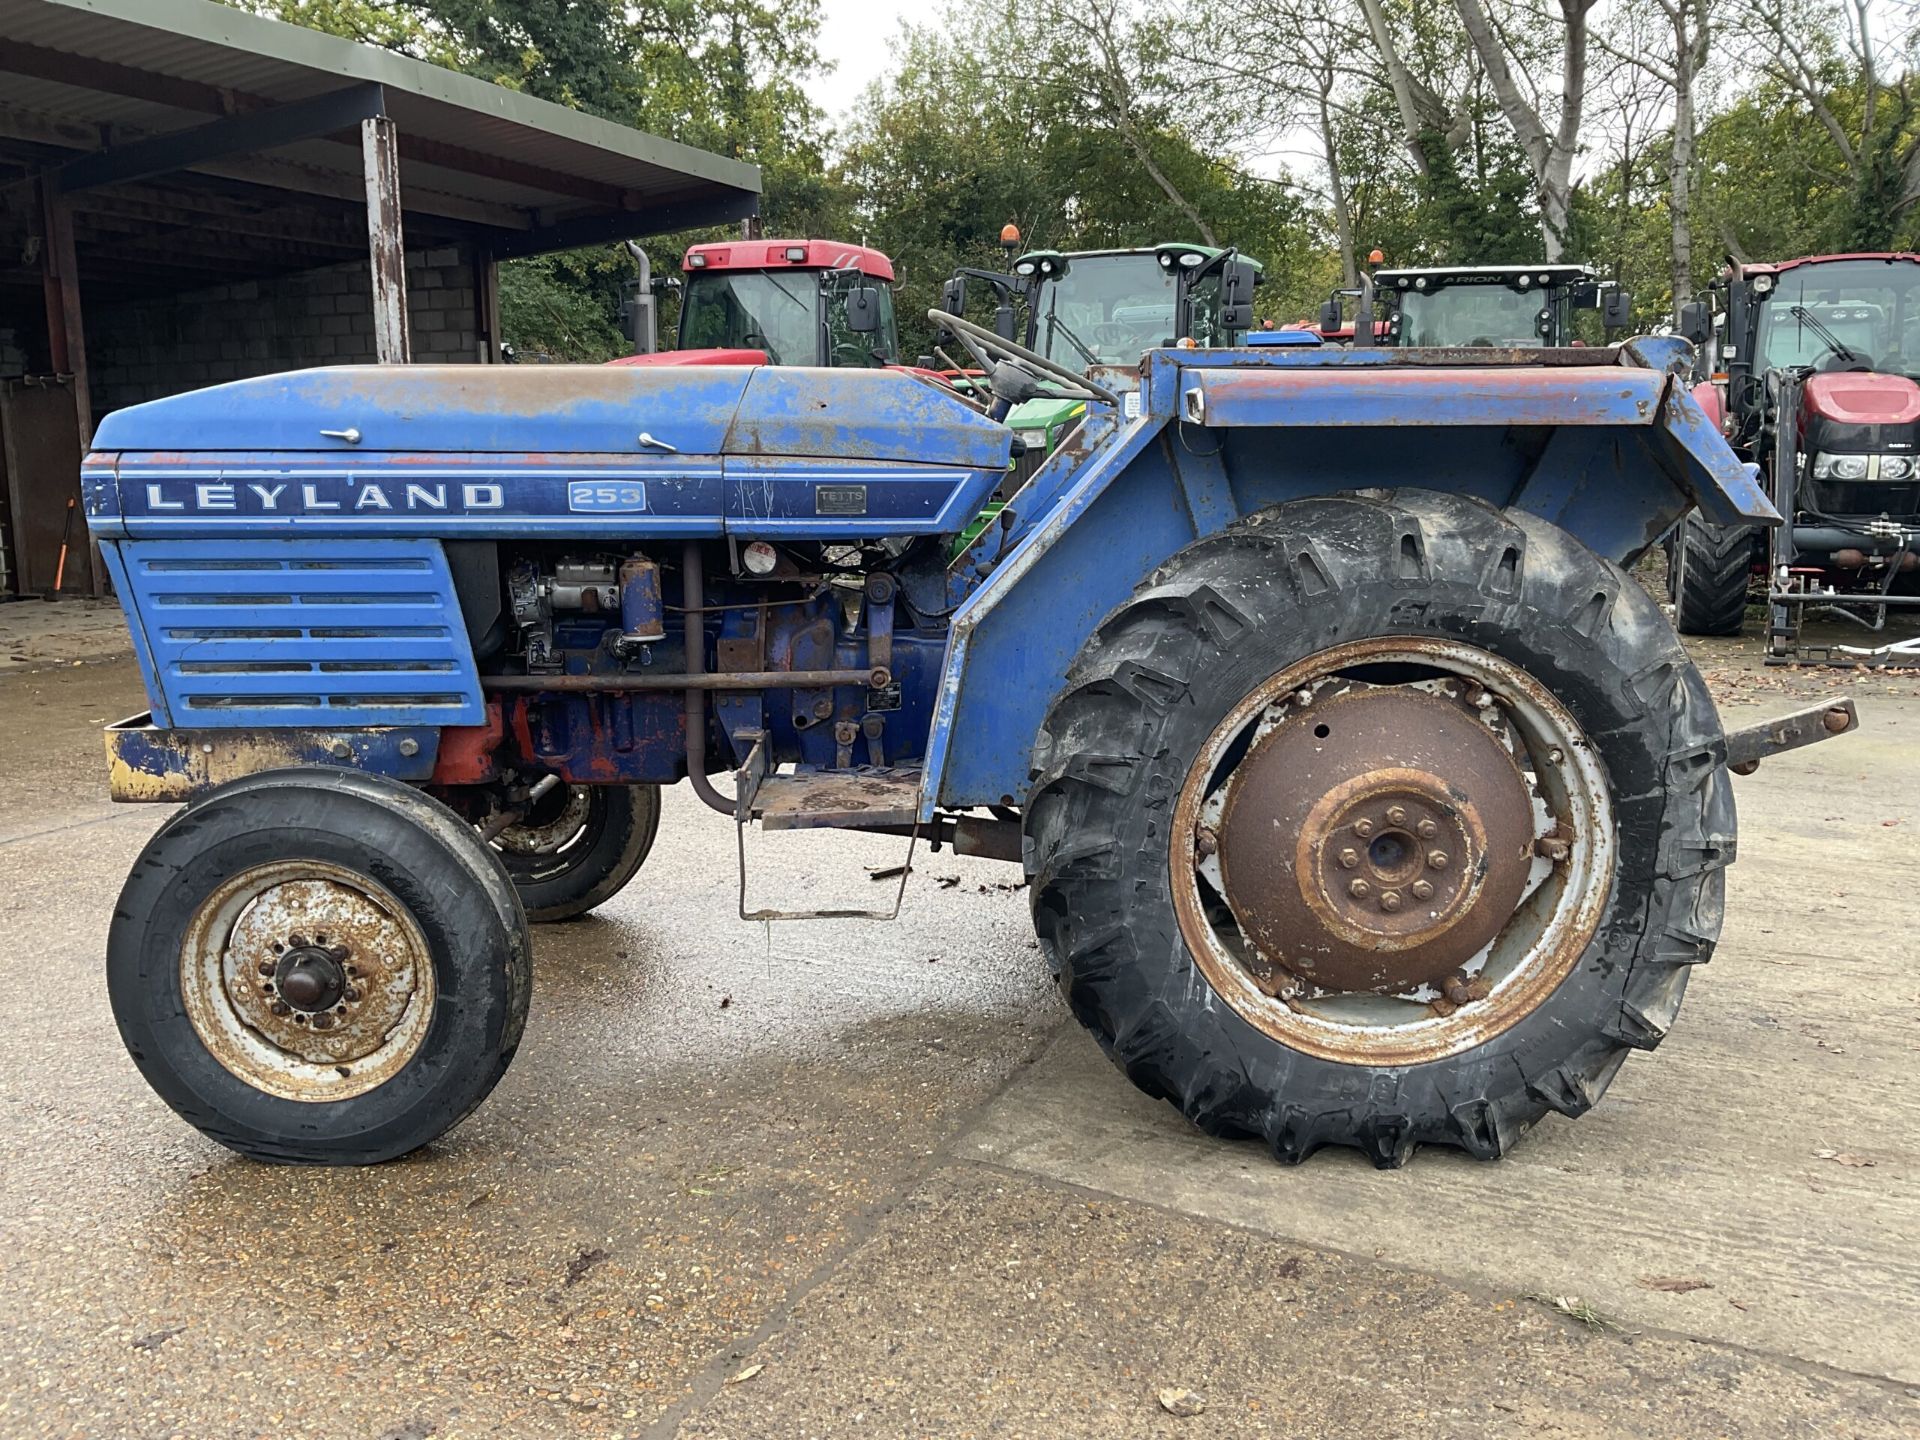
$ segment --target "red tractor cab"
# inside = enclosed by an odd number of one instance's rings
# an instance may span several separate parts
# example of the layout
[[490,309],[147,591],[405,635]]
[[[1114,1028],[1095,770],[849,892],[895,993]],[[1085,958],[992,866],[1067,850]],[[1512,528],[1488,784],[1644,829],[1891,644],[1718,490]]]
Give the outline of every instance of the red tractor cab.
[[677,347],[670,350],[627,357],[612,363],[623,365],[754,364],[876,368],[899,364],[899,343],[890,288],[895,273],[888,256],[866,247],[827,240],[774,239],[704,243],[689,247],[682,262],[684,280]]
[[[1724,393],[1697,389],[1741,457],[1757,464],[1770,498],[1786,523],[1774,530],[1715,526],[1689,515],[1670,546],[1670,583],[1680,630],[1695,634],[1734,634],[1741,628],[1750,573],[1763,570],[1768,580],[1770,657],[1783,659],[1798,652],[1800,621],[1808,606],[1848,614],[1877,631],[1892,607],[1920,605],[1920,355],[1920,254],[1873,253],[1809,257],[1773,264],[1729,264],[1715,371],[1724,373]],[[1715,328],[1703,302],[1683,307],[1682,328],[1696,344],[1712,344]]]

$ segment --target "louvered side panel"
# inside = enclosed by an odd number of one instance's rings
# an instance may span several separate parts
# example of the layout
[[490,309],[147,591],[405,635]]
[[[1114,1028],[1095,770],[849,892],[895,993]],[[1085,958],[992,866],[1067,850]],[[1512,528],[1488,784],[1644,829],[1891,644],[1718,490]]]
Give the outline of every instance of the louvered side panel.
[[476,724],[483,718],[476,667],[444,551],[436,540],[319,540],[129,541],[121,545],[129,587],[128,604],[138,612],[148,639],[158,683],[177,726],[321,727]]

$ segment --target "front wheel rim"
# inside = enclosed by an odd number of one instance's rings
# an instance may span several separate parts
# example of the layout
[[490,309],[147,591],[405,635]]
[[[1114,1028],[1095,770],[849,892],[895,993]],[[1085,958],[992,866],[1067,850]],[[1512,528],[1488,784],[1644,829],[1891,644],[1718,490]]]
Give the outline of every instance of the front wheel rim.
[[188,923],[179,954],[179,978],[185,1016],[208,1053],[225,1071],[262,1093],[300,1102],[337,1102],[370,1092],[397,1076],[419,1053],[432,1022],[437,991],[431,948],[414,917],[388,890],[367,876],[326,862],[302,860],[255,866],[232,876],[201,902]]
[[520,821],[503,829],[491,842],[511,874],[522,883],[557,878],[584,862],[605,823],[605,798],[597,786],[569,785],[557,789]]
[[[1480,648],[1436,637],[1389,636],[1348,643],[1307,657],[1256,686],[1215,728],[1188,771],[1174,814],[1170,864],[1176,919],[1204,979],[1241,1017],[1288,1047],[1351,1065],[1404,1065],[1444,1058],[1487,1042],[1533,1012],[1572,971],[1598,929],[1611,889],[1617,842],[1606,769],[1576,720],[1546,688],[1518,666]],[[1353,731],[1371,751],[1341,752]]]

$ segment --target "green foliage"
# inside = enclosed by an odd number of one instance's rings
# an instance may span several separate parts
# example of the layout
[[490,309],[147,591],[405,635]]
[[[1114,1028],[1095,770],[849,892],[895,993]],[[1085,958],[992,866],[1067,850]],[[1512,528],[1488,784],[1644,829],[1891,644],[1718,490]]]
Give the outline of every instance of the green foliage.
[[623,286],[634,270],[624,254],[592,249],[512,261],[500,266],[501,328],[522,361],[541,359],[562,362],[598,363],[629,352],[632,346],[617,324]]

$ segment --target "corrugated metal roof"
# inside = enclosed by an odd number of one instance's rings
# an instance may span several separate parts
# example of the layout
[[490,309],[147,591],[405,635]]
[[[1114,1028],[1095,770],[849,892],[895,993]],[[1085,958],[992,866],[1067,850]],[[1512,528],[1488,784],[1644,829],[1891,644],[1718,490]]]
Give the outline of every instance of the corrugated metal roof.
[[[0,86],[0,107],[134,133],[163,133],[206,123],[213,112],[206,104],[166,103],[164,80],[233,92],[239,111],[261,101],[281,105],[368,81],[387,87],[387,108],[402,135],[498,160],[505,174],[403,158],[402,181],[409,207],[457,215],[460,200],[517,211],[542,224],[639,207],[658,200],[739,202],[744,214],[761,191],[758,167],[651,135],[400,55],[252,15],[209,0],[0,0],[0,41],[157,76],[148,94],[70,83],[75,72],[14,59]],[[358,160],[348,147],[316,141],[274,151],[274,157],[358,178]],[[541,185],[533,169],[571,184]]]

